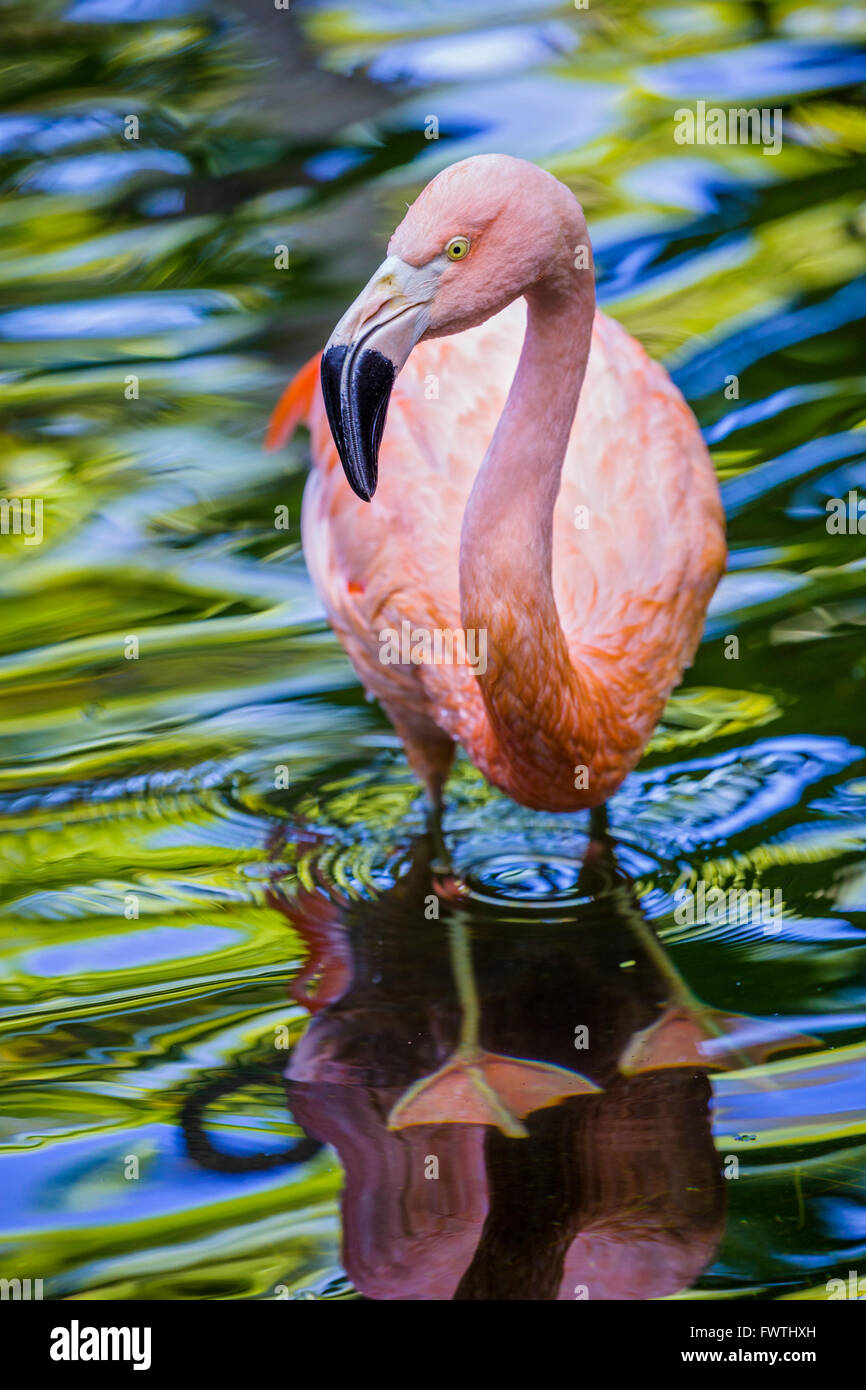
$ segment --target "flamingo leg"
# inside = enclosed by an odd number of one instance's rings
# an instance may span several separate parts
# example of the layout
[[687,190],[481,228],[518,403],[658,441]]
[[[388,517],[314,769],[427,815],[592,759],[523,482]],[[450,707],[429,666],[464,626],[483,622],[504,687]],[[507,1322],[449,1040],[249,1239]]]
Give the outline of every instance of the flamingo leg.
[[461,1012],[461,1024],[457,1047],[443,1066],[408,1089],[392,1109],[387,1121],[389,1130],[424,1124],[463,1123],[495,1126],[509,1138],[526,1138],[528,1133],[522,1119],[533,1110],[552,1105],[572,1095],[596,1093],[601,1089],[579,1074],[552,1065],[491,1053],[480,1046],[480,1007],[465,919],[458,911],[448,923],[451,964]]
[[[667,1005],[656,1022],[631,1037],[619,1060],[619,1070],[627,1075],[670,1067],[689,1067],[727,1071],[762,1065],[772,1052],[820,1045],[818,1040],[805,1034],[793,1033],[785,1037],[755,1043],[741,1042],[737,1037],[753,1028],[756,1021],[745,1015],[724,1012],[710,1007],[694,994],[676,967],[652,928],[635,904],[630,900],[623,913],[645,952],[668,985]],[[762,1089],[774,1089],[772,1080],[761,1078],[755,1082]]]
[[444,779],[434,779],[428,786],[428,806],[426,827],[432,848],[431,869],[435,875],[449,875],[453,872],[450,855],[445,840],[443,826],[444,799],[443,794]]
[[609,832],[606,802],[590,809],[590,836],[584,861],[581,867],[577,882],[577,891],[581,897],[597,897],[611,889],[616,882],[617,870],[613,839]]

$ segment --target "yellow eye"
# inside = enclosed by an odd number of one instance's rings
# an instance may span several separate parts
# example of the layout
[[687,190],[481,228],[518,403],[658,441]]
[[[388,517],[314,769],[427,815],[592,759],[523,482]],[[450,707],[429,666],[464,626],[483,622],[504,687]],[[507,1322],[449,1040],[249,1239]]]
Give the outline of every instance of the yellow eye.
[[445,248],[446,253],[450,259],[455,261],[464,259],[468,253],[470,248],[470,241],[464,236],[458,236],[451,239],[447,244]]

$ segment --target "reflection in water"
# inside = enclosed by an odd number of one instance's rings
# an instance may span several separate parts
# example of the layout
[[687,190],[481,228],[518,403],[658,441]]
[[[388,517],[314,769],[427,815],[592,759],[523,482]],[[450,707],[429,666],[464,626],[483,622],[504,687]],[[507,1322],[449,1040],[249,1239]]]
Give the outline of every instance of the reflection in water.
[[[641,1074],[623,1075],[622,1059],[660,1020],[675,988],[683,1027],[688,1026],[682,982],[643,920],[629,881],[618,869],[610,842],[589,841],[582,869],[573,864],[573,892],[547,911],[516,898],[493,905],[454,874],[433,870],[428,836],[415,839],[407,870],[392,887],[370,902],[311,886],[290,897],[275,884],[269,898],[305,939],[310,954],[290,992],[313,1016],[287,1067],[288,1097],[294,1120],[316,1139],[335,1146],[344,1170],[342,1260],[358,1291],[379,1299],[640,1299],[667,1295],[691,1284],[712,1259],[724,1225],[724,1182],[710,1132],[710,1084],[696,1054],[703,1032],[695,1023],[683,1057],[645,1058]],[[479,1011],[472,1024],[485,1055],[484,1084],[442,1085],[457,1042],[466,1037],[466,1003]],[[407,1106],[425,1088],[423,1108],[410,1115]],[[466,1001],[467,969],[472,973],[471,999]]]

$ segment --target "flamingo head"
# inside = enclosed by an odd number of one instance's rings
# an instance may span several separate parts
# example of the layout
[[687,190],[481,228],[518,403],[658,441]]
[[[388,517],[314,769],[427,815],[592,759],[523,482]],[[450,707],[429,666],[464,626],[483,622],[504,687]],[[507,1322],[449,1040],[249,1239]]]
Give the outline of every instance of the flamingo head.
[[454,334],[483,322],[520,295],[587,295],[592,314],[592,259],[583,211],[571,192],[550,174],[525,161],[504,155],[479,155],[446,168],[427,185],[391,237],[387,257],[336,326],[321,357],[321,383],[331,430],[349,483],[361,500],[370,501],[377,485],[378,453],[393,383],[415,344],[422,339]]

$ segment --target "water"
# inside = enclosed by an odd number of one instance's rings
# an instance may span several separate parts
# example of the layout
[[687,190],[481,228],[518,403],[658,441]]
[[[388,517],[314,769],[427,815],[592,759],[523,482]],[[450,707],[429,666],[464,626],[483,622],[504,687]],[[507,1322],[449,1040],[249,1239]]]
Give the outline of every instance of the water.
[[[43,543],[3,534],[0,626],[3,967],[0,1050],[5,1096],[1,1166],[4,1277],[43,1278],[46,1298],[445,1297],[817,1297],[865,1258],[866,776],[864,536],[828,533],[826,502],[865,487],[862,348],[866,282],[866,128],[855,96],[864,75],[862,12],[845,4],[646,7],[380,3],[199,9],[184,0],[78,0],[40,10],[4,4],[0,341],[3,496],[43,500]],[[447,820],[453,875],[432,863],[419,797],[387,721],[365,700],[307,581],[297,533],[306,444],[274,456],[260,450],[265,418],[289,373],[316,349],[377,261],[404,204],[439,166],[489,148],[542,160],[582,197],[596,246],[600,300],[675,373],[712,445],[729,517],[731,560],[698,657],[643,763],[610,807],[616,855],[587,858],[586,818],[533,815],[492,794],[464,761],[451,782]],[[535,1111],[521,1141],[475,1124],[386,1130],[390,1106],[452,1051],[461,1019],[448,941],[472,950],[487,1048],[587,1074],[604,1090]],[[622,1055],[681,994],[738,1016],[710,1079],[688,1067],[620,1075]],[[784,109],[783,150],[674,143],[673,111],[698,100]],[[778,920],[679,921],[684,886],[781,892]]]

